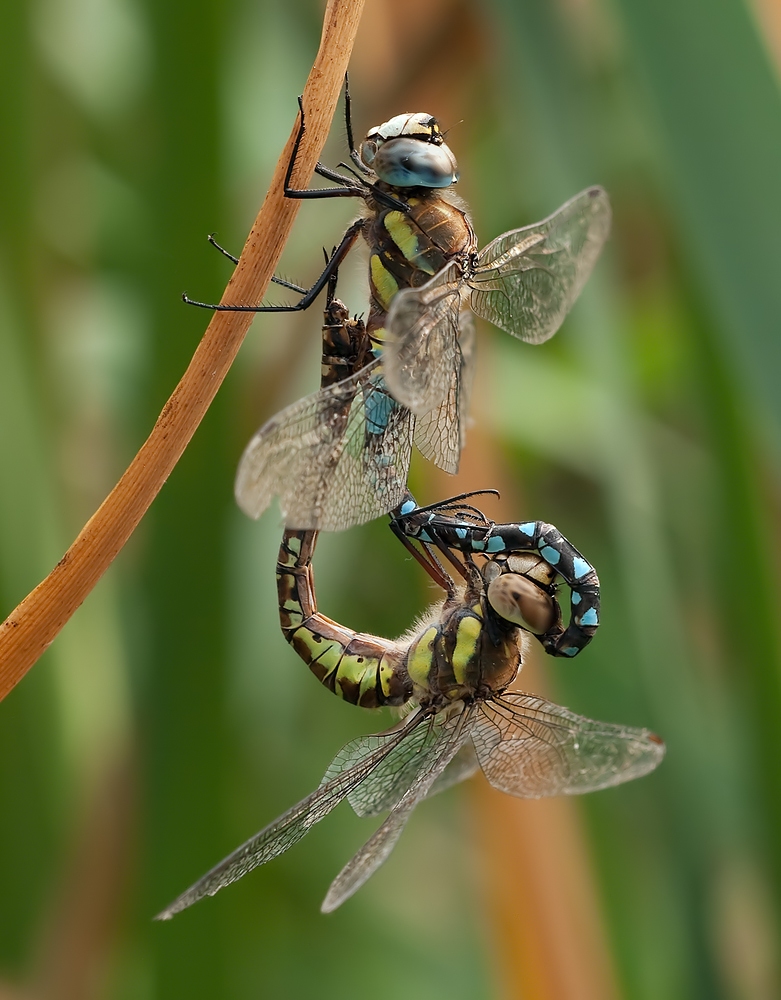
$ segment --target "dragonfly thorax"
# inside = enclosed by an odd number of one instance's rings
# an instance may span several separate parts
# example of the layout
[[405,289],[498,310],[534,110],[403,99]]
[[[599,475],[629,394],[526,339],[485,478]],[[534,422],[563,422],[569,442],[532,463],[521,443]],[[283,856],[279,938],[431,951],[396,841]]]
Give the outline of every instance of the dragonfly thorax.
[[441,705],[458,700],[470,701],[496,697],[513,681],[521,667],[524,639],[522,630],[513,623],[499,617],[481,595],[475,599],[457,599],[443,607],[438,619],[427,626],[409,644],[406,660],[406,670],[413,687],[413,696],[420,705]]
[[458,180],[458,167],[453,153],[445,143],[440,127],[436,119],[424,113],[398,115],[381,125],[370,130],[360,148],[360,160],[375,172],[378,178],[391,186],[404,188],[415,187],[441,188],[450,186]]

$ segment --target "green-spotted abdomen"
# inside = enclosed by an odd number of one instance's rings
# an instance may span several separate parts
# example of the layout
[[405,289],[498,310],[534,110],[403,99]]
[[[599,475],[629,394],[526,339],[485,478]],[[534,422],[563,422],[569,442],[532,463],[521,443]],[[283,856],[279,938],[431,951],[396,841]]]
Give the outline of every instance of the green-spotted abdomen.
[[385,705],[401,705],[411,697],[412,686],[403,663],[403,655],[392,641],[355,632],[318,613],[314,585],[313,570],[311,562],[317,538],[317,532],[286,530],[283,536],[277,563],[277,578],[280,624],[286,639],[315,675],[329,690],[348,702],[369,708]]

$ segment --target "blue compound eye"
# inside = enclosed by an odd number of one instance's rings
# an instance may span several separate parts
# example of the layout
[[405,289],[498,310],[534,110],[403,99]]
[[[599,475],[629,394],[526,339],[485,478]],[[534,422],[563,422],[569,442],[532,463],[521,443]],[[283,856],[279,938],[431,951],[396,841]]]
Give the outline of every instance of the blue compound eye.
[[486,596],[492,608],[503,618],[537,635],[545,634],[556,622],[557,616],[553,599],[541,589],[524,576],[512,573],[505,573],[493,579],[487,589]]
[[446,144],[437,145],[414,138],[400,137],[386,141],[379,146],[369,141],[364,143],[361,150],[361,159],[370,166],[381,180],[395,187],[410,187],[419,186],[433,188],[447,187],[458,181],[458,170],[455,158]]

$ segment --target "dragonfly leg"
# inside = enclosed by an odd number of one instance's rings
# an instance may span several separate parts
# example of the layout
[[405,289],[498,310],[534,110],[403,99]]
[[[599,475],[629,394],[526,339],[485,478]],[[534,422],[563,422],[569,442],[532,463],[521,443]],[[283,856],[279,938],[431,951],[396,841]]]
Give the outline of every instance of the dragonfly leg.
[[236,265],[239,263],[239,258],[230,253],[228,250],[223,247],[216,241],[214,233],[210,233],[207,237],[208,242],[224,256],[230,260]]
[[299,126],[285,174],[284,187],[285,196],[292,199],[310,199],[342,197],[364,197],[363,185],[353,180],[331,171],[323,173],[322,165],[318,163],[315,172],[338,182],[341,186],[333,188],[309,189],[300,189],[292,187],[292,176],[302,140],[306,132],[305,114],[303,104],[303,99],[300,95],[298,99],[299,109]]
[[455,595],[455,585],[452,578],[430,547],[421,542],[422,552],[418,550],[411,539],[400,530],[395,519],[391,518],[390,525],[391,530],[415,559],[424,569],[429,576],[446,592],[449,599]]
[[[309,308],[323,289],[355,243],[363,228],[364,220],[359,219],[348,228],[339,244],[334,251],[320,275],[309,289],[302,289],[303,294],[299,302],[291,305],[242,305],[206,303],[190,299],[187,295],[183,293],[183,301],[187,304],[216,311],[261,313],[266,312],[286,312],[303,311]],[[295,289],[291,284],[277,278],[277,283],[284,284]]]
[[[409,212],[409,205],[380,189],[374,184],[359,178],[353,179],[333,170],[318,162],[315,168],[315,173],[337,183],[338,187],[310,189],[298,189],[292,187],[292,175],[302,139],[306,131],[305,118],[302,98],[299,96],[300,122],[298,131],[286,172],[284,191],[286,197],[294,199],[320,199],[342,197],[356,197],[365,198],[370,190],[373,197],[387,206],[405,212]],[[361,171],[365,169],[357,156]]]
[[[299,285],[277,276],[273,274],[271,281],[302,295],[306,294],[307,289]],[[214,234],[209,234],[207,238],[209,243],[223,255],[237,265],[240,259],[232,254],[215,240]]]
[[347,141],[349,148],[350,159],[361,172],[365,175],[370,175],[371,171],[362,161],[354,143],[354,135],[352,125],[352,104],[349,86],[349,73],[345,73],[344,101],[345,123]]

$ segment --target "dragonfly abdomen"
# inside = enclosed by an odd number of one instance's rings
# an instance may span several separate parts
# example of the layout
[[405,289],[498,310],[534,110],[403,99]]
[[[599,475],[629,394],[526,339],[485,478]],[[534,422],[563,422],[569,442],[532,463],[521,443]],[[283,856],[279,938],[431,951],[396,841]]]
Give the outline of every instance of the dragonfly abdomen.
[[367,708],[404,704],[412,695],[412,685],[403,663],[403,654],[392,641],[356,632],[335,622],[318,612],[314,587],[314,577],[311,562],[317,538],[317,532],[288,530],[284,533],[278,556],[277,576],[280,622],[284,636],[322,684],[343,700]]

